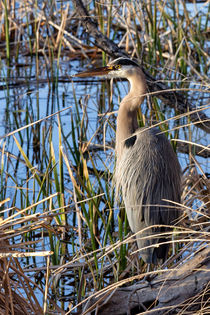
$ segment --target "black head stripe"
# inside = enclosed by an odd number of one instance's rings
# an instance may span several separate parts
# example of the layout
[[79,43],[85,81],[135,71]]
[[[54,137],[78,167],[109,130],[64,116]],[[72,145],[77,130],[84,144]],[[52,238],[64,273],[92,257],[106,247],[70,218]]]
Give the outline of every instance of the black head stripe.
[[126,58],[123,58],[123,57],[112,61],[110,64],[117,67],[118,66],[137,66],[138,68],[138,64],[134,61],[130,59]]

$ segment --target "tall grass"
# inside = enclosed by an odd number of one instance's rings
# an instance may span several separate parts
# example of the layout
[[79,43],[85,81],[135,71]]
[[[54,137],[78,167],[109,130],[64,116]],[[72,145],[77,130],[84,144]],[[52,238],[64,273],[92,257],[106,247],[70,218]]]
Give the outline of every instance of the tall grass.
[[[119,102],[128,90],[127,82],[85,81],[72,81],[70,75],[79,68],[86,68],[92,63],[105,64],[110,57],[98,51],[92,43],[92,38],[83,32],[79,18],[71,3],[52,2],[50,7],[47,1],[41,5],[36,1],[15,1],[11,2],[4,0],[0,18],[4,25],[0,34],[1,56],[1,83],[0,97],[5,107],[2,111],[1,136],[1,213],[0,229],[1,241],[1,269],[5,271],[5,281],[1,296],[0,308],[2,312],[35,314],[52,312],[62,314],[72,309],[82,313],[82,303],[90,293],[97,292],[122,280],[124,284],[141,278],[147,267],[139,257],[134,254],[136,250],[135,240],[130,237],[130,231],[122,202],[116,203],[112,183],[114,167],[114,148],[116,113]],[[209,4],[197,7],[197,12],[182,1],[155,1],[109,2],[91,2],[89,8],[91,16],[96,17],[100,30],[127,51],[131,57],[136,57],[149,72],[172,89],[183,88],[183,98],[187,98],[198,108],[206,104],[208,80],[207,57],[208,18]],[[196,155],[196,144],[203,145],[203,151],[208,151],[207,135],[190,122],[188,115],[180,115],[174,110],[165,106],[157,97],[148,95],[138,115],[140,126],[159,124],[161,130],[170,140],[177,153],[183,169],[183,218],[174,240],[176,252],[167,267],[180,262],[202,242],[207,242],[205,233],[209,215],[209,197],[207,160]],[[176,254],[180,249],[184,253],[177,258]],[[17,289],[21,298],[15,297]],[[6,66],[10,59],[10,67]]]

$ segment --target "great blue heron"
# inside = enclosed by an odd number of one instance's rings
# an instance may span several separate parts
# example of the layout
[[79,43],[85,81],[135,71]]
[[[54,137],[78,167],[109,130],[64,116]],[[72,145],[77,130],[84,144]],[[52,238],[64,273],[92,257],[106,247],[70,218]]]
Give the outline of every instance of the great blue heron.
[[[171,230],[169,226],[173,225],[179,216],[179,212],[173,202],[180,203],[181,172],[178,160],[169,142],[164,134],[157,128],[142,128],[138,129],[137,116],[137,110],[142,103],[147,92],[147,87],[145,77],[139,65],[135,61],[121,57],[109,63],[106,67],[98,68],[79,73],[75,77],[104,76],[110,78],[125,78],[129,80],[130,84],[130,91],[124,98],[120,104],[117,120],[116,139],[116,155],[117,157],[115,175],[116,192],[118,195],[121,189],[129,224],[131,229],[134,233],[142,231],[137,237],[137,242],[142,259],[148,263],[158,264],[167,258],[169,244],[163,242],[169,241],[168,237],[157,235]],[[165,243],[159,246],[158,243]]]

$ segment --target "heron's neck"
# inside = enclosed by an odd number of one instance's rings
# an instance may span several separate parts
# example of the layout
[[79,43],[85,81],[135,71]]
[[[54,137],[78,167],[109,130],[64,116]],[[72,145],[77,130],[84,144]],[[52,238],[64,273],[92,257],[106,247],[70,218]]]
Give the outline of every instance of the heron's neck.
[[118,113],[117,121],[116,140],[116,150],[117,158],[120,158],[123,149],[124,141],[130,137],[134,133],[138,127],[137,118],[137,110],[143,102],[145,96],[146,90],[146,83],[144,75],[140,68],[139,71],[129,77],[128,79],[130,83],[130,92],[125,96],[120,105]]

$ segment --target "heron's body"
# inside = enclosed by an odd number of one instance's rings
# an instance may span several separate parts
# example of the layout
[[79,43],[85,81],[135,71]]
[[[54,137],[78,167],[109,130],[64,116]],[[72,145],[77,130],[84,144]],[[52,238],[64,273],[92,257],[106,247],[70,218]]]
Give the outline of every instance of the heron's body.
[[122,188],[122,194],[129,223],[131,230],[135,233],[139,232],[136,237],[141,256],[145,262],[156,264],[166,259],[168,251],[168,243],[158,247],[151,246],[171,239],[167,239],[162,236],[155,236],[171,229],[162,225],[174,225],[178,216],[178,211],[171,201],[180,202],[180,170],[178,162],[173,150],[165,135],[160,133],[160,130],[155,128],[151,129],[142,128],[137,131],[137,135],[129,144],[127,140],[124,143],[121,156],[117,161],[115,174],[116,188],[118,194]]
[[108,74],[111,77],[120,77],[127,78],[130,83],[130,90],[120,104],[117,121],[116,140],[116,158],[117,156],[115,176],[116,192],[118,195],[121,190],[129,223],[131,230],[135,233],[140,232],[137,236],[137,243],[140,250],[140,254],[145,262],[157,264],[166,258],[168,251],[168,244],[158,245],[158,243],[163,243],[169,239],[157,235],[171,229],[167,225],[174,225],[179,215],[177,208],[173,203],[180,203],[180,184],[181,178],[180,166],[177,158],[167,138],[156,128],[147,129],[145,128],[138,129],[137,116],[137,111],[144,99],[147,89],[145,77],[140,67],[134,62],[126,58],[118,58],[112,62],[106,67],[78,74],[77,76],[98,75]]

